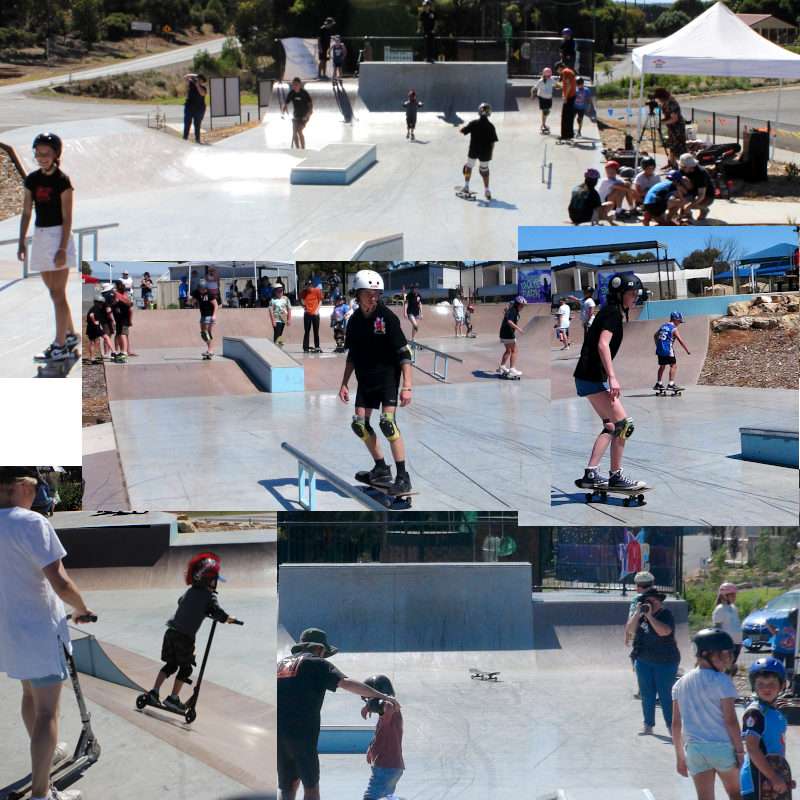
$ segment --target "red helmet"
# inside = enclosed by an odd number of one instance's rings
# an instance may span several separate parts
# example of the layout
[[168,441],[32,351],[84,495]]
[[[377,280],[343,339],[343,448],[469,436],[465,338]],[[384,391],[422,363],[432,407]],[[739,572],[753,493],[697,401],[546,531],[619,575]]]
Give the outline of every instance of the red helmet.
[[190,559],[186,569],[185,580],[186,584],[201,583],[208,585],[216,582],[225,580],[221,574],[221,560],[219,556],[213,552],[207,551],[199,554]]

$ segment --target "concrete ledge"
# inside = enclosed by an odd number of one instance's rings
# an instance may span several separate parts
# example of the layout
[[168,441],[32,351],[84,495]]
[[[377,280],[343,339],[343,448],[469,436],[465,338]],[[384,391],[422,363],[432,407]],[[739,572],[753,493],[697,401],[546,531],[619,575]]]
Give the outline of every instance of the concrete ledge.
[[741,448],[741,457],[746,460],[775,465],[798,468],[798,430],[781,430],[762,428],[740,428]]
[[414,88],[425,112],[453,112],[457,111],[476,112],[480,102],[488,102],[496,111],[503,111],[506,102],[507,64],[503,62],[438,62],[434,64],[423,62],[362,62],[359,72],[359,97],[370,111],[381,112],[387,111],[402,112],[402,103],[410,88]]
[[398,261],[403,259],[403,233],[396,233],[385,236],[362,240],[352,255],[351,260],[357,261],[361,260]]
[[336,725],[325,725],[321,727],[318,743],[318,753],[323,754],[361,754],[366,753],[370,743],[375,734],[375,726],[359,725],[346,726]]
[[304,391],[304,368],[280,348],[267,339],[247,337],[223,337],[223,355],[237,362],[258,387],[264,392],[287,392]]
[[291,184],[340,185],[348,185],[354,181],[377,161],[377,145],[345,143],[327,145],[319,151],[313,152],[291,169],[290,180]]

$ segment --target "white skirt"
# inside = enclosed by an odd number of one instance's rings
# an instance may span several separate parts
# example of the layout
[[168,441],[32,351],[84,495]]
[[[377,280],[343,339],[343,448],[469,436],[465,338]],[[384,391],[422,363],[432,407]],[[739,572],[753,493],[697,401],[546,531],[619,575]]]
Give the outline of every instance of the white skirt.
[[[55,267],[55,255],[61,244],[62,226],[53,226],[49,227],[35,227],[31,249],[29,265],[29,270],[38,272],[53,271],[60,268]],[[70,236],[67,247],[65,269],[75,269],[77,265],[77,260],[74,237]]]

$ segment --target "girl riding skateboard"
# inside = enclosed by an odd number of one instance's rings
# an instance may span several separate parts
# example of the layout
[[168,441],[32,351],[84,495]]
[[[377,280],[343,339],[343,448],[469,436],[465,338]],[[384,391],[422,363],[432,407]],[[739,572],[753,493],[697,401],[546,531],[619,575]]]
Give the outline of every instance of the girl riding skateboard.
[[[641,295],[646,300],[646,292],[640,279],[634,274],[616,273],[609,279],[606,302],[595,315],[593,323],[587,330],[574,376],[577,396],[587,398],[602,421],[603,428],[594,443],[583,477],[575,482],[581,488],[631,491],[647,487],[644,482],[623,475],[622,466],[625,443],[634,432],[634,421],[627,414],[621,400],[622,390],[614,370],[613,360],[623,341],[623,320]],[[602,478],[599,471],[600,462],[610,445],[611,450],[609,479]]]

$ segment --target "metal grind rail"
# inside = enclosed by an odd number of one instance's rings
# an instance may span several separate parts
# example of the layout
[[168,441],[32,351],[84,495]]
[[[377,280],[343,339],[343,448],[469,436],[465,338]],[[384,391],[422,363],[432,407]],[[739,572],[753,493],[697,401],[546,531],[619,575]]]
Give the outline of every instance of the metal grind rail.
[[[412,361],[412,365],[420,369],[416,362],[418,352],[429,352],[433,353],[433,365],[431,373],[434,378],[443,382],[447,382],[448,366],[449,361],[452,360],[458,363],[463,363],[463,359],[412,340],[409,343],[411,349]],[[438,370],[440,361],[443,363],[443,371]]]
[[298,461],[298,503],[306,511],[317,511],[317,500],[316,483],[318,474],[341,492],[370,510],[383,512],[387,510],[386,506],[371,497],[359,488],[352,485],[332,471],[287,442],[282,442],[280,446]]

